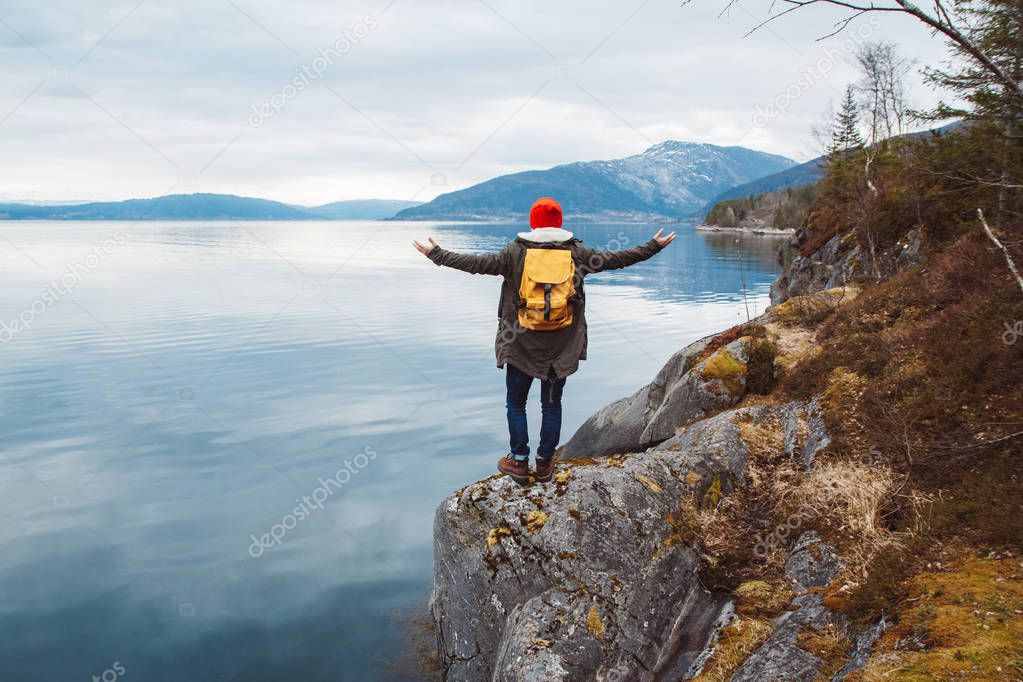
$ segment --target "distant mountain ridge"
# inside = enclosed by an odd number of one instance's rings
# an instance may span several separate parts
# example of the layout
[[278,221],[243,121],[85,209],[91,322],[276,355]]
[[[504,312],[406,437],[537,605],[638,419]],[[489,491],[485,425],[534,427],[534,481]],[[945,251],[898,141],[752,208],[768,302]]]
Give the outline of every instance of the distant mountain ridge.
[[531,170],[497,177],[462,190],[441,195],[427,203],[398,212],[393,219],[402,220],[524,220],[534,199],[546,195],[556,197],[572,221],[675,221],[687,218],[705,206],[709,200],[731,187],[795,166],[796,162],[786,157],[735,146],[725,147],[703,143],[667,141],[651,147],[639,154],[618,159],[570,163],[543,170]]
[[368,199],[366,200],[346,200],[307,208],[305,210],[330,219],[362,219],[369,220],[387,218],[404,209],[420,205],[423,202],[400,200],[378,199]]
[[665,141],[634,155],[617,159],[567,163],[544,170],[530,170],[497,177],[464,189],[441,195],[426,203],[380,199],[343,201],[309,207],[238,195],[201,193],[168,195],[153,198],[79,203],[0,203],[0,220],[321,220],[368,219],[490,221],[523,221],[536,198],[547,195],[557,197],[570,221],[672,222],[688,219],[726,191],[749,182],[800,168],[793,159],[736,146],[725,147],[704,143]]
[[827,157],[821,156],[781,171],[734,186],[717,195],[702,208],[699,213],[700,217],[720,202],[727,200],[759,195],[768,192],[814,184],[823,176]]
[[0,203],[0,219],[15,220],[229,220],[327,220],[360,219],[369,220],[389,217],[399,210],[417,205],[417,202],[394,200],[356,200],[336,202],[314,207],[295,206],[264,199],[225,194],[195,193],[168,195],[153,198],[76,204],[34,204]]

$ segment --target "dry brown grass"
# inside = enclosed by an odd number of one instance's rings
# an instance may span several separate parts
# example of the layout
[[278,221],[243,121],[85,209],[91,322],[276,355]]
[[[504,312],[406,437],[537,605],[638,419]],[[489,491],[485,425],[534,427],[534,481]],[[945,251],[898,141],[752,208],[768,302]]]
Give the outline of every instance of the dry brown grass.
[[791,369],[794,365],[819,352],[821,348],[815,343],[816,332],[812,329],[793,325],[770,322],[765,325],[768,337],[775,345],[777,350],[775,358],[776,367],[784,371]]
[[828,318],[844,304],[855,298],[860,290],[859,285],[851,284],[799,296],[795,296],[770,308],[769,313],[769,319],[783,325],[814,326]]
[[[697,510],[693,508],[691,517],[696,528],[695,537],[699,539],[704,561],[708,568],[718,572],[728,572],[727,564],[741,564],[741,559],[736,556],[740,545],[747,544],[742,540],[745,530],[739,518],[744,513],[745,503],[737,493],[722,498],[716,507]],[[730,587],[739,580],[739,576],[731,576],[720,585]]]
[[[771,584],[781,578],[789,545],[806,530],[815,530],[837,548],[848,570],[843,581],[850,586],[862,579],[871,560],[879,553],[899,549],[910,528],[895,533],[884,519],[894,506],[895,495],[904,479],[882,461],[852,461],[824,453],[819,454],[811,471],[785,456],[781,420],[775,417],[754,421],[736,420],[741,436],[750,452],[745,485],[722,497],[716,505],[689,506],[685,511],[685,527],[692,530],[690,536],[699,541],[704,565],[700,576],[709,587],[732,590],[745,581],[761,580]],[[837,373],[834,385],[848,388],[854,377],[848,373]]]
[[884,511],[890,508],[892,499],[899,482],[889,467],[834,459],[819,459],[810,471],[798,471],[794,465],[787,465],[789,475],[776,476],[769,487],[780,508],[791,515],[798,514],[803,521],[803,527],[817,529],[839,547],[847,567],[853,575],[860,575],[871,558],[881,551],[900,547],[900,539],[887,525],[883,518]]
[[[829,604],[866,626],[904,596],[905,580],[952,542],[983,549],[1021,549],[1023,478],[1018,476],[1018,462],[1023,460],[1023,438],[997,441],[1023,424],[1023,342],[1008,346],[1000,340],[1007,320],[1023,319],[1023,300],[983,236],[969,235],[932,256],[926,268],[908,271],[850,297],[814,327],[770,322],[765,333],[778,347],[776,365],[782,369],[781,386],[762,399],[769,405],[820,395],[832,444],[818,455],[810,472],[784,457],[779,424],[736,424],[751,453],[745,485],[695,514],[695,537],[701,542],[706,565],[700,576],[709,587],[732,590],[746,580],[778,581],[788,547],[802,531],[813,529],[837,549],[848,571],[826,591]],[[798,512],[800,520],[762,555],[756,534],[771,533]]]
[[785,456],[784,449],[784,437],[780,420],[776,415],[755,422],[751,421],[735,421],[740,433],[740,437],[750,452],[751,460],[758,466],[779,462]]
[[769,636],[772,628],[769,622],[762,618],[749,618],[739,616],[723,628],[715,645],[714,652],[699,675],[693,678],[694,682],[727,682],[735,671]]
[[[988,205],[975,188],[930,193],[934,179],[913,179],[894,158],[891,167],[877,170],[887,182],[869,220],[850,219],[861,207],[858,192],[843,194],[844,180],[826,189],[803,236],[802,251],[807,256],[834,234],[845,234],[843,248],[864,244],[862,227],[882,246],[893,244],[911,228],[922,227],[929,258],[925,267],[911,269],[879,283],[864,285],[857,296],[840,301],[808,298],[777,307],[764,333],[775,345],[780,384],[766,399],[776,404],[821,395],[831,442],[808,470],[778,455],[778,434],[766,427],[738,424],[751,452],[747,486],[725,497],[717,507],[697,512],[698,533],[711,557],[712,585],[734,589],[745,580],[776,584],[788,545],[805,530],[813,529],[837,549],[848,571],[824,590],[828,606],[848,614],[859,627],[876,622],[879,614],[913,610],[912,581],[925,567],[947,565],[948,557],[979,556],[1011,549],[1013,558],[1023,551],[1023,477],[1019,476],[1023,437],[1017,437],[1023,420],[1023,344],[1002,341],[1006,327],[1023,318],[1023,301],[1001,258],[976,226],[975,206]],[[1003,679],[1008,670],[1023,680],[1019,632],[1012,632],[1015,657],[989,657],[991,641],[976,639],[976,651],[948,649],[949,661],[920,652],[884,651],[899,658],[897,666],[880,665],[881,676],[907,675],[907,679],[934,679],[935,665],[977,679]],[[721,639],[739,659],[717,668],[709,664],[701,679],[726,679],[755,645],[744,648],[741,633],[724,632]],[[846,655],[841,638],[819,632],[802,634],[800,643],[837,663]],[[748,548],[756,533],[779,527],[796,514],[799,522],[772,547],[771,555],[751,557]],[[1023,222],[1001,225],[1019,263]],[[988,638],[1003,625],[983,622],[965,634]],[[932,632],[945,623],[940,614],[915,614]],[[949,597],[963,592],[963,585],[949,583]],[[1005,580],[1019,579],[1017,560]],[[977,573],[972,565],[962,580]]]
[[844,631],[834,624],[830,623],[818,630],[806,629],[799,632],[796,639],[797,645],[801,648],[813,654],[821,660],[821,669],[816,679],[829,680],[839,670],[848,658],[852,647],[852,643]]
[[[1000,340],[1007,320],[1023,319],[1023,298],[982,233],[976,231],[941,247],[924,268],[910,270],[865,289],[818,326],[816,340],[822,350],[794,363],[783,373],[776,399],[805,399],[824,392],[824,409],[832,441],[824,458],[864,464],[885,472],[880,488],[895,486],[878,514],[865,499],[838,505],[859,509],[838,535],[843,560],[866,567],[850,578],[854,584],[835,601],[847,603],[846,613],[862,624],[870,622],[902,596],[904,581],[943,548],[958,542],[984,550],[1021,547],[1023,516],[1019,512],[1023,481],[1017,474],[1023,451],[1023,438],[999,440],[1023,424],[1023,343],[1008,345]],[[886,535],[896,541],[889,551],[880,551]],[[856,542],[857,528],[865,528],[864,543]],[[791,493],[788,504],[798,506],[798,491]]]
[[787,585],[781,582],[771,584],[761,580],[752,580],[743,583],[736,588],[734,592],[736,612],[741,615],[771,618],[780,614],[790,602],[794,595]]

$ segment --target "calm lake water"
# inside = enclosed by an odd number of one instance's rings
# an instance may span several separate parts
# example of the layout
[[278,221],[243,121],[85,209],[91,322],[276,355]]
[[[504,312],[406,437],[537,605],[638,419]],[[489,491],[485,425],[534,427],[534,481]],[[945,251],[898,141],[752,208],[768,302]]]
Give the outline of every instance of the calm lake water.
[[[412,674],[399,660],[406,647],[408,616],[422,613],[432,577],[432,511],[451,490],[488,475],[507,446],[503,407],[503,373],[495,368],[492,348],[499,280],[435,267],[408,245],[431,234],[446,248],[476,252],[499,249],[521,226],[359,222],[70,223],[0,222],[0,482],[0,634],[0,679],[38,681],[125,677],[138,681],[271,680],[325,681],[410,678]],[[764,310],[778,239],[699,233],[687,225],[671,248],[643,265],[587,278],[591,357],[568,381],[564,396],[564,440],[591,412],[645,384],[675,349]],[[574,230],[591,246],[641,243],[655,231],[643,226],[591,225]],[[531,431],[538,429],[538,400],[530,402]]]

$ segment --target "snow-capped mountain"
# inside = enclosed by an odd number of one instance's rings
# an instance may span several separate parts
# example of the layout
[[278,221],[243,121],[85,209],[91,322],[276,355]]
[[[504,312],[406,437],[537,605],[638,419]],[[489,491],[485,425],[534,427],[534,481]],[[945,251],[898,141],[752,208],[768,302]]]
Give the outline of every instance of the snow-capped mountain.
[[704,207],[709,200],[731,187],[789,168],[797,163],[789,158],[735,146],[724,147],[708,144],[677,141],[667,141],[651,147],[639,154],[614,160],[569,163],[544,170],[533,170],[498,177],[462,190],[444,194],[425,204],[400,211],[394,218],[410,220],[525,220],[532,202],[540,196],[552,196],[562,204],[567,221],[660,221],[687,218]]

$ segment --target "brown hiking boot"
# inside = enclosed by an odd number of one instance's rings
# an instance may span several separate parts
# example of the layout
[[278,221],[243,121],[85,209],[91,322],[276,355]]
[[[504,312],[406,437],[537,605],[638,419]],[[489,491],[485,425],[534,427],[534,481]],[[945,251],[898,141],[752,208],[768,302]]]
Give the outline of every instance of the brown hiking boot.
[[549,482],[552,478],[555,467],[555,460],[553,457],[549,459],[537,459],[535,469],[537,482]]
[[528,461],[524,460],[516,460],[513,455],[510,453],[500,459],[498,463],[498,470],[507,475],[520,485],[525,485],[529,483],[529,472]]

